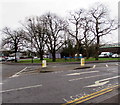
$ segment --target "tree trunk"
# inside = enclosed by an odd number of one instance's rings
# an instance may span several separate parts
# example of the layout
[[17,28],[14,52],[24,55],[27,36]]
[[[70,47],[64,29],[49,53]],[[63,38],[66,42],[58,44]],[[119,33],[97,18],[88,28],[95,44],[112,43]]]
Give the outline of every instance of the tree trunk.
[[17,45],[15,43],[15,62],[17,62],[17,55],[16,57],[17,49]]
[[38,52],[41,62],[43,60],[43,56],[44,52],[40,49]]
[[79,54],[80,50],[79,52],[80,48],[80,44],[81,43],[77,42],[77,60],[79,61],[80,60],[79,58]]
[[55,62],[56,60],[56,53],[57,52],[53,51],[52,56],[52,61]]
[[40,57],[41,62],[43,59],[43,54],[41,52],[40,55],[39,54]]
[[89,57],[88,47],[87,49],[86,47],[86,59],[90,58]]
[[95,60],[99,60],[98,56],[99,54],[99,36],[97,36],[97,40],[96,49]]
[[16,52],[17,53],[15,50],[15,62],[17,62]]

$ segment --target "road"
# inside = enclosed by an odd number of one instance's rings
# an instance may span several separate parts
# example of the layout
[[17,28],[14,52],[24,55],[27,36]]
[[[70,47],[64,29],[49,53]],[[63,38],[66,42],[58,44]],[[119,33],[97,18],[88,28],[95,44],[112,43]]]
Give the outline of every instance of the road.
[[[20,71],[22,71],[26,69],[26,65],[21,66],[5,65],[3,67],[4,71],[3,72],[4,76],[3,77],[2,90],[0,93],[2,96],[3,103],[51,103],[54,105],[54,103],[59,103],[65,105],[69,104],[86,103],[99,103],[104,102],[108,99],[115,96],[119,93],[118,88],[119,83],[118,82],[119,77],[118,68],[119,64],[116,62],[112,63],[90,64],[88,64],[93,66],[91,68],[81,69],[77,68],[75,71],[73,68],[68,70],[61,70],[66,67],[67,69],[68,65],[61,65],[53,66],[57,69],[62,69],[59,71],[43,73],[31,73],[25,74]],[[70,66],[76,67],[80,66],[78,65],[72,65]],[[39,67],[37,66],[31,66],[29,67],[35,68]],[[11,73],[9,76],[5,74],[9,73]],[[7,70],[10,69],[11,71]]]

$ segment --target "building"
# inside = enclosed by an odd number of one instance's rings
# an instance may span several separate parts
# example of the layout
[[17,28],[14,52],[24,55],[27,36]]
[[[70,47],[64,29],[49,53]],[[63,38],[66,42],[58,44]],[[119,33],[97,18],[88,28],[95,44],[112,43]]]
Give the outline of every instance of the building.
[[110,52],[120,54],[120,43],[115,43],[111,44],[105,44],[105,45],[100,47],[100,52]]

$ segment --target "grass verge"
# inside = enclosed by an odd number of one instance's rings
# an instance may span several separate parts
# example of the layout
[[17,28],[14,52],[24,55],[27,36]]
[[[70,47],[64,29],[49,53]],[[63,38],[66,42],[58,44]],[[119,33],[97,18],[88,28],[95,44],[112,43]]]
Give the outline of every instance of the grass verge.
[[[59,62],[57,63],[62,62],[79,62],[80,60],[75,59],[71,58],[73,59],[65,59],[67,60],[63,59],[56,59],[56,62]],[[103,61],[112,60],[120,60],[120,58],[99,58],[98,62],[99,61]],[[18,63],[31,63],[33,61],[30,59],[26,59],[22,60],[19,60]],[[33,62],[34,63],[40,63],[42,62],[38,59],[34,59]],[[88,58],[90,59],[85,59],[85,61],[95,61],[95,58]],[[47,58],[43,59],[46,60],[48,62],[52,62],[52,59]]]

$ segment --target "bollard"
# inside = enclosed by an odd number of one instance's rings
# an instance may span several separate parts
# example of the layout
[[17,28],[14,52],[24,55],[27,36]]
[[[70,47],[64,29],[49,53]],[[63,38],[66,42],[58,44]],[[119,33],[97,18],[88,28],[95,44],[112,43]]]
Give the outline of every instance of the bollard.
[[81,58],[81,66],[84,66],[85,64],[85,59],[83,58]]
[[42,68],[48,67],[46,65],[46,60],[42,60]]

